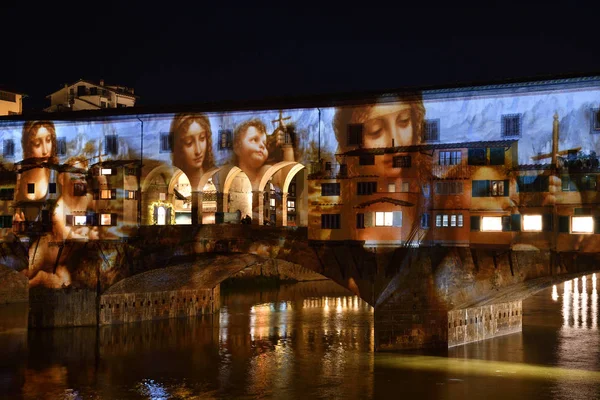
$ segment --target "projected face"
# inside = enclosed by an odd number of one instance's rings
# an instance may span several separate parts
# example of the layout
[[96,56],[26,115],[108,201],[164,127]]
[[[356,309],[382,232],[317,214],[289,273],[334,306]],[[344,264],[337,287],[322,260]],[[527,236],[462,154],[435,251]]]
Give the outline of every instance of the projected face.
[[31,153],[32,157],[45,158],[49,157],[52,153],[52,134],[47,129],[43,126],[38,129],[36,133],[31,140]]
[[189,127],[186,133],[181,138],[181,149],[183,157],[181,159],[183,163],[184,170],[198,169],[202,168],[204,162],[207,145],[207,132],[201,125],[194,121]]
[[364,148],[378,148],[394,146],[405,146],[415,144],[415,140],[413,136],[413,126],[411,112],[411,105],[404,103],[397,103],[399,104],[387,105],[382,104],[374,106],[368,111],[364,122],[363,139]]
[[239,160],[239,165],[241,169],[245,171],[250,169],[254,170],[259,168],[264,164],[268,157],[267,142],[267,137],[265,133],[260,131],[254,126],[250,126],[243,132],[241,132],[241,136],[237,146],[234,150]]

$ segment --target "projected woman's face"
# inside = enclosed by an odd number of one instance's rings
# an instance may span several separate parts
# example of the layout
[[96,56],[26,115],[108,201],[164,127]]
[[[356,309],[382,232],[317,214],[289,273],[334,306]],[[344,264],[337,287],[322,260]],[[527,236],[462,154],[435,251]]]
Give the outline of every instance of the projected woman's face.
[[411,112],[411,106],[406,103],[398,103],[394,104],[381,104],[373,107],[367,112],[366,120],[362,121],[364,125],[364,130],[363,143],[365,148],[380,148],[394,146],[406,146],[416,144],[416,138],[413,138],[413,128]]
[[52,133],[42,126],[37,131],[30,143],[30,151],[32,157],[43,158],[47,158],[51,156],[52,152]]
[[235,150],[240,162],[240,167],[245,167],[255,169],[262,167],[268,157],[267,142],[267,138],[265,133],[261,132],[254,126],[250,126],[243,135],[239,145]]
[[206,153],[207,142],[206,131],[199,123],[193,122],[189,127],[186,133],[181,138],[181,148],[183,155],[182,159],[184,162],[185,166],[188,171],[195,169],[201,169],[203,165]]

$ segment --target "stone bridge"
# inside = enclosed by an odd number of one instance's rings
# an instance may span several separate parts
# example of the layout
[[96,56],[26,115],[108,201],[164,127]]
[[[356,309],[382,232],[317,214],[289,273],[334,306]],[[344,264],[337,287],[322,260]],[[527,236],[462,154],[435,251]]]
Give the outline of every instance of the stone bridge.
[[[238,276],[251,269],[286,278],[316,279],[320,276],[331,279],[359,296],[374,308],[376,347],[381,350],[450,346],[488,338],[521,330],[523,299],[544,288],[600,269],[600,256],[595,253],[553,253],[541,250],[516,251],[508,248],[424,247],[370,248],[359,242],[308,242],[306,228],[283,228],[249,225],[205,225],[201,226],[144,226],[135,237],[113,242],[69,242],[58,245],[56,265],[64,265],[75,285],[59,290],[32,288],[30,292],[30,327],[107,324],[214,313],[219,307],[219,284],[231,276]],[[34,268],[37,261],[30,249],[29,268]]]

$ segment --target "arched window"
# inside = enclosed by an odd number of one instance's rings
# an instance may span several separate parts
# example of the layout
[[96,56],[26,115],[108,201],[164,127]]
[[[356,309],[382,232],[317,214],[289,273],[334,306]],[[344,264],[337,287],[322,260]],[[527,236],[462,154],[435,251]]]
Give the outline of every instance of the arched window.
[[166,212],[165,208],[161,206],[162,207],[158,207],[157,212],[157,225],[166,225]]

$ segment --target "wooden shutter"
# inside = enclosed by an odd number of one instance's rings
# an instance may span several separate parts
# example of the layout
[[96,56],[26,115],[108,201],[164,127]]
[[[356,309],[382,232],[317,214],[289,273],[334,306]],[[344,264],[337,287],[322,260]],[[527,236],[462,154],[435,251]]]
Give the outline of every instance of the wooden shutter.
[[560,233],[569,233],[570,229],[570,217],[568,216],[562,216],[562,215],[558,217],[559,229],[558,229]]
[[73,215],[66,215],[65,220],[65,225],[68,226],[72,226],[73,224]]
[[393,214],[393,221],[392,225],[395,227],[401,227],[402,225],[402,211],[394,211]]
[[373,219],[374,217],[373,212],[368,212],[364,213],[364,227],[372,227],[373,225]]
[[521,231],[521,223],[522,219],[520,214],[512,214],[511,217],[511,225],[512,231]]
[[154,206],[153,215],[153,224],[157,224],[158,220],[158,206]]
[[363,213],[357,213],[356,218],[356,228],[359,229],[364,229],[365,227],[365,214]]
[[471,231],[480,231],[481,217],[479,216],[472,216],[471,215],[470,220]]
[[502,224],[502,231],[511,231],[511,216],[502,216],[502,220],[501,218]]
[[111,226],[117,226],[117,220],[118,214],[114,213],[111,213]]
[[111,199],[116,199],[117,197],[117,190],[115,189],[111,189]]
[[551,214],[543,214],[542,217],[542,231],[549,232],[553,231],[553,215]]
[[509,180],[504,180],[504,196],[509,196],[509,188],[510,188],[509,184]]
[[166,209],[166,219],[165,223],[166,225],[170,225],[171,223],[171,217],[172,209],[168,207]]
[[94,213],[88,213],[86,216],[86,225],[89,226],[93,226],[94,224]]
[[595,218],[594,216],[594,233],[599,234],[600,234],[600,217],[596,216]]

